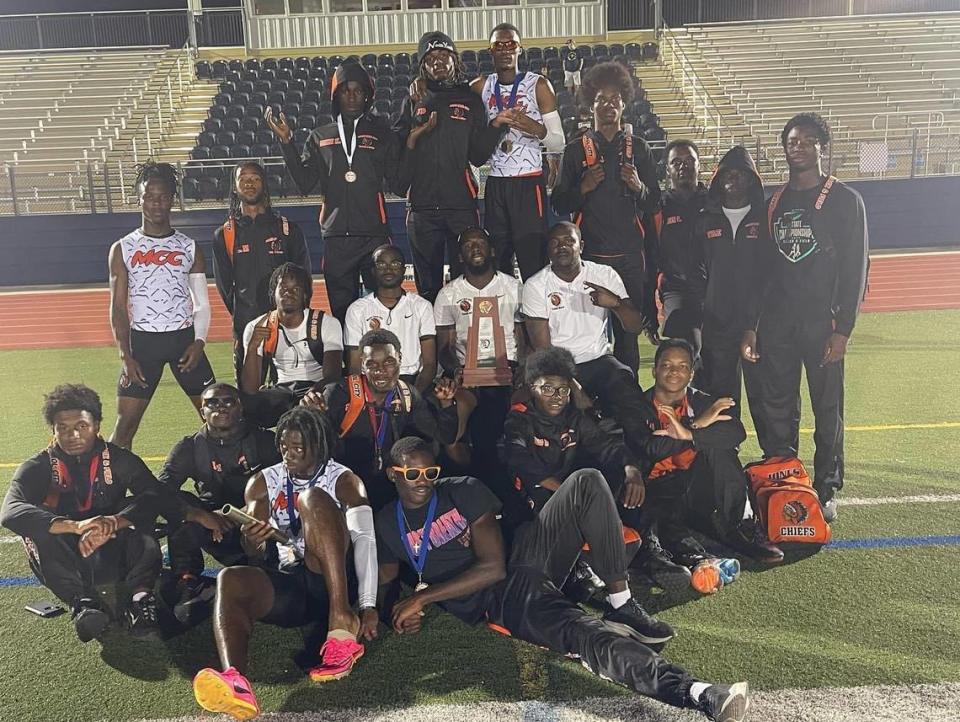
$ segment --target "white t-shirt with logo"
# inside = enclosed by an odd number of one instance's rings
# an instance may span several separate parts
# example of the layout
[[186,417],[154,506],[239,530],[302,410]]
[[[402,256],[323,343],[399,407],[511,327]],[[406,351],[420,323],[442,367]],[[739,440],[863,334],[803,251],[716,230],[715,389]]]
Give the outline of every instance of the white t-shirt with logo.
[[[309,348],[307,333],[308,315],[305,311],[303,321],[295,328],[289,328],[279,325],[276,351],[273,357],[274,364],[277,370],[277,383],[287,383],[302,381],[318,382],[323,379],[322,361],[315,360]],[[325,351],[343,351],[342,328],[340,323],[332,314],[324,313],[320,323],[320,335]],[[242,340],[246,349],[256,326],[263,323],[266,315],[262,315],[246,325]],[[263,344],[257,349],[258,355],[263,356]]]
[[456,351],[460,363],[464,364],[466,360],[466,344],[475,309],[475,298],[480,297],[496,297],[498,302],[500,323],[504,330],[505,348],[507,359],[511,361],[517,361],[516,339],[514,333],[515,323],[521,322],[520,309],[521,282],[513,276],[498,271],[486,286],[478,289],[463,276],[454,279],[440,290],[435,301],[434,316],[437,327],[445,327],[456,326]]
[[583,284],[587,281],[602,286],[623,299],[628,296],[622,280],[615,270],[609,266],[588,261],[581,261],[581,272],[573,281],[568,283],[555,274],[549,265],[528,279],[523,285],[521,301],[522,313],[526,318],[548,319],[552,345],[568,349],[578,364],[594,360],[612,351],[609,333],[610,310],[593,305],[590,296],[591,289]]
[[137,228],[120,240],[120,249],[128,276],[128,311],[131,329],[149,332],[171,332],[192,326],[194,309],[189,287],[189,275],[195,259],[196,244],[193,239],[176,230],[166,237],[150,237]]
[[400,374],[405,375],[415,375],[422,369],[422,363],[420,349],[420,339],[436,337],[436,330],[432,306],[428,301],[419,295],[404,293],[394,307],[390,309],[383,305],[373,292],[353,302],[349,307],[345,319],[344,341],[346,346],[358,347],[361,337],[370,330],[383,329],[393,332],[400,340],[402,356]]

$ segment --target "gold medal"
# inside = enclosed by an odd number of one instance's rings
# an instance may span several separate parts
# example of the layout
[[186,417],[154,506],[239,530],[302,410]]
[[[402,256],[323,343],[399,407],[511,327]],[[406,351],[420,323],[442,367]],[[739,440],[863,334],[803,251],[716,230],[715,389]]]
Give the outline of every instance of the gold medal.
[[503,153],[508,154],[512,152],[513,146],[513,140],[505,140],[501,143],[500,148]]
[[352,170],[348,170],[344,176],[345,181],[349,183],[354,183],[358,177],[356,173]]

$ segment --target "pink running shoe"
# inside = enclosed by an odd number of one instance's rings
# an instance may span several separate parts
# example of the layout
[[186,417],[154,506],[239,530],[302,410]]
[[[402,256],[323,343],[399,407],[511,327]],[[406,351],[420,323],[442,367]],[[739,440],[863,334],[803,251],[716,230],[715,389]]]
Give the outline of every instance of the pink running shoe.
[[320,650],[321,664],[313,668],[309,672],[310,679],[316,682],[326,682],[340,679],[350,674],[354,665],[364,654],[364,646],[351,637],[343,639],[328,637]]
[[198,672],[193,681],[195,699],[202,708],[211,712],[228,714],[237,720],[250,720],[260,715],[260,709],[248,680],[234,668],[231,667],[222,672],[209,668],[202,669]]

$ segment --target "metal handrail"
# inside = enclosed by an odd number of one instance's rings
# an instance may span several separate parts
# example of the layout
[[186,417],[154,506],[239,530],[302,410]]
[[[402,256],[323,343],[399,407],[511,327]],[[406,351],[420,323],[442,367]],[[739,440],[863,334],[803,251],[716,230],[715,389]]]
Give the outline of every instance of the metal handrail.
[[[173,98],[173,86],[176,82],[178,102],[182,99],[184,91],[184,73],[193,73],[193,51],[186,43],[178,52],[176,64],[160,79],[161,85],[165,85],[165,91],[157,92],[148,102],[155,105],[155,116],[153,107],[146,111],[137,125],[131,129],[131,142],[134,161],[139,163],[141,152],[136,139],[143,138],[146,142],[146,158],[154,155],[154,145],[159,143],[164,134],[164,100],[166,104],[168,118],[172,118],[176,111]],[[151,116],[155,117],[151,126]],[[139,110],[139,103],[134,106]]]

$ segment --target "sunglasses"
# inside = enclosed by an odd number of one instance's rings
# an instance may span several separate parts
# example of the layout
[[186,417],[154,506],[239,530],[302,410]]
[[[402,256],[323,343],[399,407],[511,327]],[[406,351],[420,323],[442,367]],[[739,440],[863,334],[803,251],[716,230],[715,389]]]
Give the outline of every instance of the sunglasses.
[[403,475],[404,479],[409,482],[417,482],[421,477],[429,481],[435,481],[440,477],[441,466],[420,467],[392,466],[392,470]]
[[511,51],[517,49],[519,46],[519,42],[512,40],[507,41],[498,41],[491,43],[491,49],[496,50]]
[[230,408],[234,406],[238,403],[238,399],[234,397],[210,397],[203,400],[203,406],[210,409],[217,408]]
[[571,390],[571,386],[555,386],[548,384],[541,384],[533,387],[533,388],[538,389],[541,395],[548,397],[558,396],[561,398],[566,398],[570,396]]

